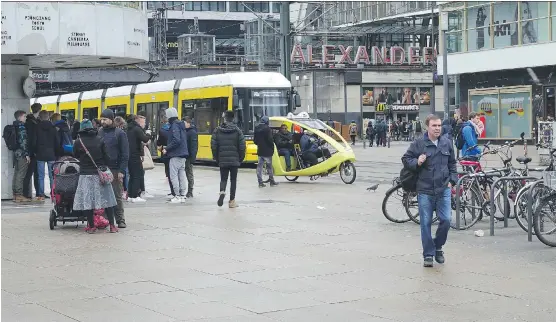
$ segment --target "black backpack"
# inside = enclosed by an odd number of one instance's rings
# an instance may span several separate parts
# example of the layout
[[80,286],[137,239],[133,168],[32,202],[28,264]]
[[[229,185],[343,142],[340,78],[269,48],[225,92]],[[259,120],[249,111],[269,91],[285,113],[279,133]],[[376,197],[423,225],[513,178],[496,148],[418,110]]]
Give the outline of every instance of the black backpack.
[[3,130],[3,137],[7,147],[9,150],[14,151],[18,149],[19,147],[18,136],[18,132],[17,128],[13,125],[6,125]]
[[465,140],[463,136],[463,130],[465,127],[465,125],[463,125],[459,127],[456,134],[455,141],[456,148],[459,150],[463,149],[463,147],[465,144]]
[[[416,171],[408,168],[404,166],[400,172],[399,179],[403,189],[408,192],[416,192],[417,188],[417,182],[419,177],[420,167],[418,167]],[[420,145],[419,151],[420,150],[424,151],[424,144],[419,143],[424,141],[420,140],[415,143]]]

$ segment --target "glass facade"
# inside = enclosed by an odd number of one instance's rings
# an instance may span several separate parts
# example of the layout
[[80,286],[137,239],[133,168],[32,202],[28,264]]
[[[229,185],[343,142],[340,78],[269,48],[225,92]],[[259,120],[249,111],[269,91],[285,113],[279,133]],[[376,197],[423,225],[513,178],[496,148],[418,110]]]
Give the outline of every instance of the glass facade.
[[448,12],[448,21],[447,44],[449,53],[481,50],[495,48],[502,48],[521,45],[556,41],[556,1],[550,2],[532,2],[522,1],[520,2],[467,2],[461,7]]
[[[226,12],[227,1],[185,1],[187,2],[179,1],[151,1],[147,3],[147,10],[154,10],[163,7],[164,3],[169,10],[181,11],[183,7],[183,11],[203,11]],[[270,2],[258,2],[246,1],[244,6],[241,1],[229,1],[229,12],[250,12],[249,8],[253,11],[263,13],[270,13]],[[280,13],[280,2],[276,2],[272,4],[272,13]]]
[[229,2],[229,7],[230,5],[229,11],[232,12],[249,12],[251,11],[263,13],[269,13],[270,11],[269,2],[252,2],[243,1],[234,2],[236,1],[232,2]]

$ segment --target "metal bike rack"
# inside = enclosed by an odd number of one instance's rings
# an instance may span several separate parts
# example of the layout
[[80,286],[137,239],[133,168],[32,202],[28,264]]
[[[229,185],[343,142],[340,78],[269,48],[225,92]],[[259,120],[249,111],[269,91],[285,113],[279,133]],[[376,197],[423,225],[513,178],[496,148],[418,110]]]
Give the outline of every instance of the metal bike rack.
[[[502,192],[505,196],[507,189],[507,181],[526,180],[538,180],[538,178],[529,176],[506,176],[496,179],[491,187],[490,192],[490,236],[494,236],[494,224],[495,202],[493,197],[495,188],[501,181],[503,183]],[[504,201],[504,227],[507,228],[508,226],[508,214],[507,212],[508,202]]]
[[[502,174],[500,170],[495,170],[495,171],[475,173],[467,173],[458,179],[458,181],[455,188],[456,190],[456,226],[459,231],[460,229],[460,217],[461,195],[461,183],[462,183],[464,179],[475,177],[494,177],[501,176]],[[457,173],[460,174],[464,174],[462,173]]]
[[528,215],[527,213],[528,223],[528,241],[532,243],[532,238],[533,232],[532,234],[533,227],[532,229],[533,207],[533,193],[532,193],[534,189],[539,183],[545,182],[541,179],[534,182],[530,187],[528,192],[527,203],[527,207]]

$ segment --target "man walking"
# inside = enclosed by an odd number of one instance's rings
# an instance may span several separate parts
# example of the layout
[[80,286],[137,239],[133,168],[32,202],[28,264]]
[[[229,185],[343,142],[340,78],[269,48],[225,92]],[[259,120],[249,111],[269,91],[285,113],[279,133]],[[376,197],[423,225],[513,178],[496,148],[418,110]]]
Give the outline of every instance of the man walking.
[[238,169],[245,157],[246,149],[246,145],[244,136],[242,132],[234,123],[234,112],[229,110],[224,113],[224,121],[220,126],[215,129],[211,138],[211,148],[214,160],[218,163],[220,170],[220,192],[217,204],[220,208],[223,204],[226,193],[226,186],[229,176],[231,185],[230,189],[229,208],[234,208],[238,207],[235,199]]
[[257,176],[259,187],[261,188],[266,186],[263,181],[262,176],[263,168],[265,164],[269,174],[270,186],[276,186],[277,184],[274,179],[273,173],[272,162],[272,158],[274,151],[274,142],[272,136],[272,132],[269,126],[269,120],[268,116],[263,116],[259,125],[255,128],[254,135],[254,142],[257,146],[258,163],[257,166]]
[[[435,115],[429,115],[425,122],[428,129],[423,138],[413,142],[402,158],[404,166],[415,173],[417,177],[418,209],[419,211],[424,262],[424,267],[433,267],[433,256],[437,262],[442,264],[445,260],[442,248],[446,242],[451,220],[451,188],[457,180],[456,162],[452,142],[446,137],[441,135],[441,119]],[[435,210],[439,218],[439,224],[434,239],[431,234],[432,215]]]
[[165,168],[165,175],[168,181],[170,189],[170,193],[168,195],[170,201],[174,196],[172,183],[170,179],[169,164],[169,160],[163,152],[165,148],[168,144],[168,139],[170,135],[169,131],[170,129],[170,125],[167,121],[165,114],[161,122],[161,127],[159,131],[157,140],[156,144],[158,148],[161,153],[161,159],[164,164]]
[[25,178],[30,160],[28,146],[28,137],[24,121],[26,116],[24,111],[19,110],[14,113],[15,120],[13,123],[13,128],[15,132],[17,145],[14,151],[14,173],[12,185],[13,195],[13,199],[16,203],[23,202],[28,202],[33,199],[23,196]]
[[98,135],[104,142],[106,147],[106,151],[110,159],[108,165],[114,176],[114,180],[111,182],[117,203],[115,214],[116,222],[119,228],[127,228],[124,213],[123,198],[123,181],[125,171],[128,165],[129,157],[129,148],[127,134],[121,129],[116,127],[114,121],[115,116],[113,111],[109,109],[106,109],[102,111],[100,120],[103,127],[99,130]]
[[30,160],[28,166],[23,185],[23,195],[27,198],[32,199],[32,193],[31,178],[33,178],[33,184],[35,188],[36,195],[38,198],[39,179],[36,156],[36,134],[39,121],[38,119],[39,113],[42,109],[42,105],[39,103],[34,103],[31,107],[32,113],[27,115],[25,123],[25,126],[28,140],[27,141]]
[[178,119],[178,114],[175,108],[171,107],[166,110],[166,116],[170,125],[168,141],[168,144],[162,152],[170,159],[169,164],[170,179],[172,183],[174,197],[169,201],[172,203],[176,203],[185,202],[186,197],[185,194],[186,183],[185,164],[188,153],[186,128],[184,122]]
[[40,122],[37,127],[35,135],[36,149],[36,156],[39,179],[39,185],[37,193],[37,199],[40,201],[44,201],[45,197],[45,165],[47,168],[50,184],[50,188],[52,188],[53,180],[53,165],[57,158],[62,155],[62,149],[59,140],[57,130],[50,120],[50,117],[48,111],[44,110],[39,112],[39,118]]
[[193,170],[193,165],[196,160],[196,156],[198,151],[198,136],[195,125],[191,123],[192,121],[191,117],[187,116],[185,118],[185,123],[187,138],[188,157],[185,164],[185,170],[188,183],[188,190],[186,196],[188,198],[193,198],[194,177]]

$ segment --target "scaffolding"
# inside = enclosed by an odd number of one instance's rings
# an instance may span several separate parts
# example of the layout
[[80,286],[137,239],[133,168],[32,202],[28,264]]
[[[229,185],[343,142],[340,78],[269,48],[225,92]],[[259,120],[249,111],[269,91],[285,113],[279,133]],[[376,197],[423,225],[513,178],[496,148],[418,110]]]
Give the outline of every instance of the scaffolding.
[[276,19],[259,17],[259,18],[247,21],[245,25],[245,56],[246,62],[257,62],[260,70],[263,70],[265,64],[272,64],[270,65],[280,64],[281,59],[280,52],[280,33],[275,31],[280,30],[280,21]]
[[216,61],[216,51],[215,36],[202,33],[197,33],[193,34],[183,34],[178,37],[178,60],[182,63],[198,64],[205,63],[211,63]]

